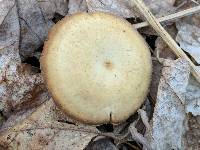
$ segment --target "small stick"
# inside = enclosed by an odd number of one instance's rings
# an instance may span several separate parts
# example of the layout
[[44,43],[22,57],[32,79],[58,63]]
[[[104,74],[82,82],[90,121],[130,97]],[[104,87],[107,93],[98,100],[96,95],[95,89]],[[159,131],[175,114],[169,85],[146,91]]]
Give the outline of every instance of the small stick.
[[[172,14],[162,17],[158,18],[157,21],[161,23],[162,22],[167,22],[165,21],[169,22],[183,17],[191,15],[195,13],[200,12],[200,6],[195,6],[197,7],[190,8],[176,13]],[[138,23],[133,25],[136,29],[144,27],[149,26],[149,24],[146,20],[146,22]]]
[[169,34],[161,25],[157,20],[155,17],[148,8],[147,8],[142,0],[131,0],[129,1],[133,3],[131,4],[135,4],[138,9],[139,9],[141,14],[146,18],[149,23],[154,29],[162,38],[175,54],[178,58],[179,57],[183,58],[187,60],[191,67],[191,71],[192,75],[196,78],[199,83],[200,81],[200,74],[197,69],[195,65],[193,63],[183,51],[173,39]]
[[198,5],[200,5],[198,4],[200,3],[195,0],[189,0]]

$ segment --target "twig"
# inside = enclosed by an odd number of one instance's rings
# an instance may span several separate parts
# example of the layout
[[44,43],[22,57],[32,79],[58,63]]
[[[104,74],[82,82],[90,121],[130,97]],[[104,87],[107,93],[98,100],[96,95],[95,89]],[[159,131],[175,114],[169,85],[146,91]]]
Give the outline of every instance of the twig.
[[147,150],[152,150],[151,145],[150,146],[146,138],[142,137],[144,136],[139,133],[138,132],[134,125],[135,124],[131,124],[129,127],[129,130],[131,134],[133,139],[138,142],[142,144],[144,148],[149,149]]
[[177,6],[176,6],[175,10],[177,11],[178,10],[182,7],[187,4],[187,0],[182,2]]
[[146,130],[150,131],[150,125],[148,121],[149,121],[146,111],[142,110],[144,109],[140,109],[137,111],[141,118],[144,125],[145,125],[146,129]]
[[134,145],[131,144],[127,142],[125,142],[126,144],[135,150],[141,150],[139,148]]
[[200,5],[198,4],[200,3],[195,0],[189,0],[198,5]]
[[[162,22],[169,22],[183,17],[191,15],[195,13],[200,12],[200,6],[195,6],[197,7],[190,8],[176,13],[172,14],[162,17],[158,18],[157,21],[161,23]],[[147,22],[141,22],[143,23],[138,23],[133,25],[136,29],[144,27],[149,26],[149,23]]]
[[132,4],[135,4],[138,9],[139,9],[141,14],[146,18],[149,23],[154,29],[162,38],[171,49],[177,57],[180,57],[186,59],[189,63],[191,68],[191,72],[195,78],[196,78],[199,83],[200,81],[200,74],[197,69],[195,65],[193,63],[183,51],[178,45],[172,38],[169,34],[161,25],[155,17],[145,5],[142,0],[131,0]]

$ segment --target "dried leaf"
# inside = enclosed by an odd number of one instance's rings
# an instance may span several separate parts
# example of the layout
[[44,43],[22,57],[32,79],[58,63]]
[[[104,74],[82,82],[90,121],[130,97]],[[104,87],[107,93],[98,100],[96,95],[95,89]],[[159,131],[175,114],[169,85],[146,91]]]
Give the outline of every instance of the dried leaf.
[[[171,51],[169,47],[164,41],[161,37],[158,37],[156,40],[155,45],[156,49],[155,50],[155,54],[158,59],[163,58],[168,59],[172,59],[172,60],[176,59],[176,58],[175,54]],[[173,39],[176,37],[177,33],[176,27],[173,25],[169,25],[171,26],[167,26],[166,29],[169,34],[170,34]]]
[[131,134],[133,139],[138,142],[142,144],[145,149],[152,150],[152,149],[148,142],[146,138],[144,138],[142,134],[138,133],[137,129],[135,128],[134,124],[131,124],[129,128],[129,130]]
[[194,116],[200,115],[200,86],[199,82],[198,82],[193,78],[195,77],[191,77],[189,81],[189,83],[186,89],[187,90],[186,95],[186,102],[185,100],[186,106],[186,111],[187,113],[191,112]]
[[[3,124],[0,130],[0,149],[74,149],[84,149],[91,139],[97,136],[99,132],[95,127],[84,125],[69,118],[56,107],[52,100],[49,100],[49,96],[45,89],[41,75],[32,70],[30,66],[21,64],[21,60],[19,54],[19,49],[23,60],[31,56],[40,56],[34,51],[42,45],[47,35],[49,28],[54,24],[52,20],[57,13],[63,16],[83,11],[103,11],[112,13],[126,18],[137,17],[143,18],[138,13],[136,9],[130,5],[129,0],[68,0],[51,0],[1,0],[0,3],[0,111],[9,118],[5,121],[0,113],[0,124]],[[194,78],[189,76],[189,65],[183,60],[179,59],[175,61],[165,60],[162,75],[159,75],[162,65],[154,61],[154,70],[150,95],[156,100],[157,93],[157,102],[151,126],[149,126],[147,117],[150,114],[140,110],[138,111],[147,129],[147,141],[137,130],[133,124],[129,128],[135,141],[142,143],[145,147],[162,150],[167,149],[172,149],[197,148],[193,142],[198,142],[198,123],[189,121],[189,131],[186,132],[186,139],[183,135],[186,129],[185,123],[186,119],[185,113],[191,113],[196,116],[200,115],[200,84]],[[181,20],[177,23],[178,32],[177,39],[182,48],[186,51],[199,63],[200,59],[199,50],[200,45],[199,38],[200,34],[199,29],[200,28],[199,15],[197,14]],[[146,4],[157,17],[172,13],[175,9],[173,6],[175,0],[144,0]],[[161,58],[168,58],[175,59],[175,57],[169,53],[168,48],[162,40],[158,39],[156,43],[156,50]],[[117,149],[115,145],[108,140],[98,140],[89,146],[92,148],[108,148]],[[125,123],[114,128],[114,133],[120,134],[125,132],[130,121]],[[187,140],[188,147],[185,146],[184,140]],[[157,91],[157,86],[160,78],[159,86]],[[177,33],[173,29],[171,33]],[[169,26],[166,27],[171,30]]]
[[188,17],[184,19],[182,19],[176,23],[176,25],[178,29],[178,33],[176,38],[177,42],[179,42],[181,48],[190,54],[195,60],[199,65],[200,63],[200,20],[200,16],[196,14],[191,17]]
[[188,118],[189,122],[188,120],[188,132],[187,130],[185,137],[186,135],[186,142],[187,140],[186,149],[189,150],[197,150],[199,149],[200,141],[199,142],[200,136],[200,116],[195,117],[190,115]]
[[175,8],[173,6],[175,2],[175,0],[144,0],[144,1],[146,5],[147,6],[151,9],[152,13],[157,17],[159,17],[164,16],[173,12],[174,10],[175,12]]
[[18,12],[20,24],[20,45],[19,50],[20,48],[20,54],[22,57],[22,59],[24,59],[30,56],[33,56],[34,51],[42,45],[44,40],[46,39],[48,31],[52,25],[53,25],[51,21],[49,21],[45,20],[43,13],[36,0],[18,0]]
[[140,116],[144,125],[145,125],[146,129],[146,130],[150,130],[149,120],[147,115],[146,111],[142,110],[144,109],[140,109],[139,108],[138,113]]
[[26,67],[25,65],[17,65],[5,69],[1,75],[5,75],[0,77],[4,78],[3,79],[2,83],[0,85],[1,92],[0,93],[0,111],[2,111],[4,115],[8,116],[14,111],[27,108],[27,105],[29,101],[29,105],[36,102],[35,99],[38,95],[39,93],[44,92],[45,92],[45,88],[43,82],[43,80],[40,74],[33,74],[30,69],[31,69],[30,66]]
[[[0,46],[1,58],[0,62],[6,64],[4,61],[5,61],[5,56],[6,58],[9,54],[10,59],[13,59],[14,62],[20,62],[20,58],[18,52],[18,48],[19,32],[19,22],[18,17],[16,4],[13,5],[13,6],[9,8],[9,10],[6,15],[0,17],[2,17],[1,19],[2,21],[0,25]],[[3,1],[0,2],[2,3],[4,2],[6,4],[2,5],[4,4],[1,5],[1,7],[6,5],[7,2],[5,1],[7,0]],[[3,10],[7,9],[5,7],[1,9]],[[3,68],[3,66],[1,63],[0,67]],[[1,55],[5,55],[4,57]],[[0,72],[2,70],[1,68]]]
[[4,20],[6,16],[12,8],[13,7],[15,6],[15,1],[13,0],[1,0],[0,3],[0,23],[1,25]]
[[63,16],[67,15],[68,5],[68,1],[66,0],[44,0],[46,1],[42,0],[37,0],[37,1],[46,20],[47,21],[51,21],[49,20],[53,18],[55,13],[57,13]]
[[89,12],[98,11],[108,12],[113,14],[127,18],[135,17],[135,15],[133,11],[131,10],[131,6],[129,4],[129,0],[124,0],[126,1],[122,0],[86,0]]
[[18,109],[22,109],[22,103],[25,108],[28,106],[26,102],[30,101],[32,103],[34,102],[34,98],[36,98],[38,93],[44,90],[43,85],[43,81],[41,75],[33,72],[30,66],[25,65],[21,65],[18,47],[19,49],[20,26],[19,27],[18,11],[16,3],[9,11],[5,17],[0,27],[0,110],[4,115],[8,117],[13,111],[17,111]]
[[[198,64],[200,64],[200,17],[198,13],[191,16],[180,19],[176,24],[178,31],[178,33],[176,39],[179,43],[181,48],[183,49],[190,54],[194,61]],[[185,100],[186,106],[185,106],[187,114],[189,112],[190,112],[195,116],[200,115],[200,84],[191,76],[190,81],[189,79],[189,84],[186,89],[187,90],[186,95],[186,102]],[[189,3],[186,3],[188,4],[184,7],[192,7],[196,4],[193,2]],[[195,67],[199,70],[199,74],[200,72],[200,67],[198,66]]]
[[[187,122],[187,119],[185,113],[191,112],[194,115],[199,115],[200,111],[199,107],[200,87],[199,83],[192,77],[190,77],[190,70],[189,66],[186,61],[179,59],[175,61],[166,60],[163,65],[164,65],[161,78],[158,89],[157,102],[156,104],[152,122],[152,126],[150,131],[147,136],[151,145],[155,150],[160,149],[158,150],[171,149],[187,149],[184,141],[188,142],[188,138],[191,139],[189,135],[190,131],[187,131],[187,141],[184,135],[187,129],[185,122]],[[192,147],[192,145],[189,146]]]
[[170,60],[165,61],[158,89],[157,101],[154,112],[153,117],[152,128],[150,132],[147,136],[151,144],[152,148],[156,150],[175,149],[184,149],[184,143],[183,145],[185,129],[184,123],[186,119],[185,114],[184,104],[185,98],[184,93],[186,92],[186,88],[189,80],[190,68],[187,62],[181,59],[179,59],[175,61],[168,61]]
[[[96,11],[100,11],[112,13],[116,15],[121,16],[125,18],[138,17],[138,16],[141,17],[140,15],[135,8],[132,7],[129,0],[86,0],[88,7],[89,11],[91,12]],[[158,16],[160,16],[165,15],[174,10],[173,3],[174,5],[175,0],[164,0],[166,1],[160,0],[145,0],[145,2],[153,12],[155,14]]]
[[69,0],[69,5],[68,6],[69,10],[68,13],[70,14],[74,14],[75,13],[87,11],[87,5],[86,0]]
[[[0,110],[6,109],[5,106],[6,101],[5,98],[8,99],[7,94],[8,85],[7,84],[7,78],[14,78],[16,66],[20,64],[20,58],[18,48],[19,41],[18,43],[19,31],[19,24],[16,5],[9,9],[11,10],[3,17],[5,17],[0,27]],[[7,72],[9,72],[9,76],[6,76]],[[6,2],[4,1],[3,1],[4,3]]]
[[15,149],[16,147],[21,150],[26,149],[24,150],[35,149],[62,149],[77,150],[84,149],[85,147],[90,141],[93,137],[97,135],[98,131],[95,127],[83,125],[75,125],[66,123],[58,122],[57,118],[58,118],[56,111],[56,107],[52,100],[47,101],[35,110],[31,115],[27,116],[26,120],[21,121],[13,127],[8,127],[1,132],[0,137],[0,145],[5,148],[11,149]]
[[157,60],[153,60],[152,63],[153,70],[152,75],[152,79],[150,87],[150,95],[154,102],[156,101],[158,86],[160,80],[162,68],[162,64]]
[[[16,3],[15,0],[2,0],[4,1],[0,1],[0,25],[7,18],[8,18],[10,13],[12,13],[13,17],[12,21],[15,22],[20,23],[20,40],[18,35],[18,38],[17,36],[20,46],[19,44],[20,53],[22,57],[23,60],[28,57],[33,56],[35,50],[40,47],[43,43],[47,36],[48,31],[53,24],[54,24],[51,19],[52,19],[55,13],[55,12],[59,13],[63,15],[66,15],[67,11],[67,2],[62,0],[57,1],[53,1],[27,0],[18,0]],[[5,38],[4,45],[8,46],[9,45],[14,44],[12,43],[7,43],[11,39],[9,34],[6,35],[8,36],[4,35],[0,38]],[[10,27],[9,26],[5,26],[1,28],[3,29],[1,30],[6,30]],[[17,6],[17,11],[13,12],[13,9],[16,9]],[[16,34],[19,30],[19,29],[15,31]],[[14,34],[10,36],[15,36],[15,34]],[[18,27],[18,25],[15,26]]]
[[102,138],[98,140],[97,140],[90,144],[89,144],[85,150],[118,150],[118,148],[112,143],[110,139],[106,138]]

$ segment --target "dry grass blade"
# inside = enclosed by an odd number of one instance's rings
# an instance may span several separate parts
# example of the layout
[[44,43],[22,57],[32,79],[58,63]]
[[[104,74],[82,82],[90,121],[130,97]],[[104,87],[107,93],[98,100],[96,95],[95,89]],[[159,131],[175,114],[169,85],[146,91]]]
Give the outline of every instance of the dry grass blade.
[[[162,17],[158,18],[157,21],[161,23],[162,22],[166,22],[167,20],[167,22],[171,21],[187,16],[194,14],[198,12],[200,12],[200,6],[196,6],[196,7],[191,8],[175,13]],[[144,27],[149,26],[149,24],[146,20],[146,22],[138,23],[139,24],[134,24],[134,26],[136,29]]]
[[194,3],[200,5],[198,4],[200,3],[195,0],[189,0],[192,1]]
[[175,54],[178,58],[179,57],[186,59],[189,63],[191,67],[191,72],[195,78],[196,78],[199,83],[200,81],[200,75],[196,67],[193,63],[183,51],[178,45],[172,38],[167,31],[163,28],[159,22],[151,12],[145,5],[143,1],[141,0],[131,0],[131,3],[136,5],[136,6],[140,11],[140,13],[144,15],[144,16],[147,20],[149,23],[154,29],[162,38],[167,44]]

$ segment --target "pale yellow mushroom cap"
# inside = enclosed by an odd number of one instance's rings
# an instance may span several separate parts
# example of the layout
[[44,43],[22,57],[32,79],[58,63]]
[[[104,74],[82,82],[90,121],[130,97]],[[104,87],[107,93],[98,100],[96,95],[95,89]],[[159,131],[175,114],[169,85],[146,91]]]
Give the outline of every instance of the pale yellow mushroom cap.
[[51,93],[55,101],[63,110],[66,114],[79,121],[92,124],[113,123],[118,123],[125,120],[139,108],[144,101],[147,94],[150,81],[152,68],[150,52],[147,45],[141,35],[125,20],[121,18],[105,13],[95,12],[97,13],[81,13],[66,17],[60,21],[51,29],[47,42],[45,42],[44,50],[41,59],[41,67],[44,78]]

